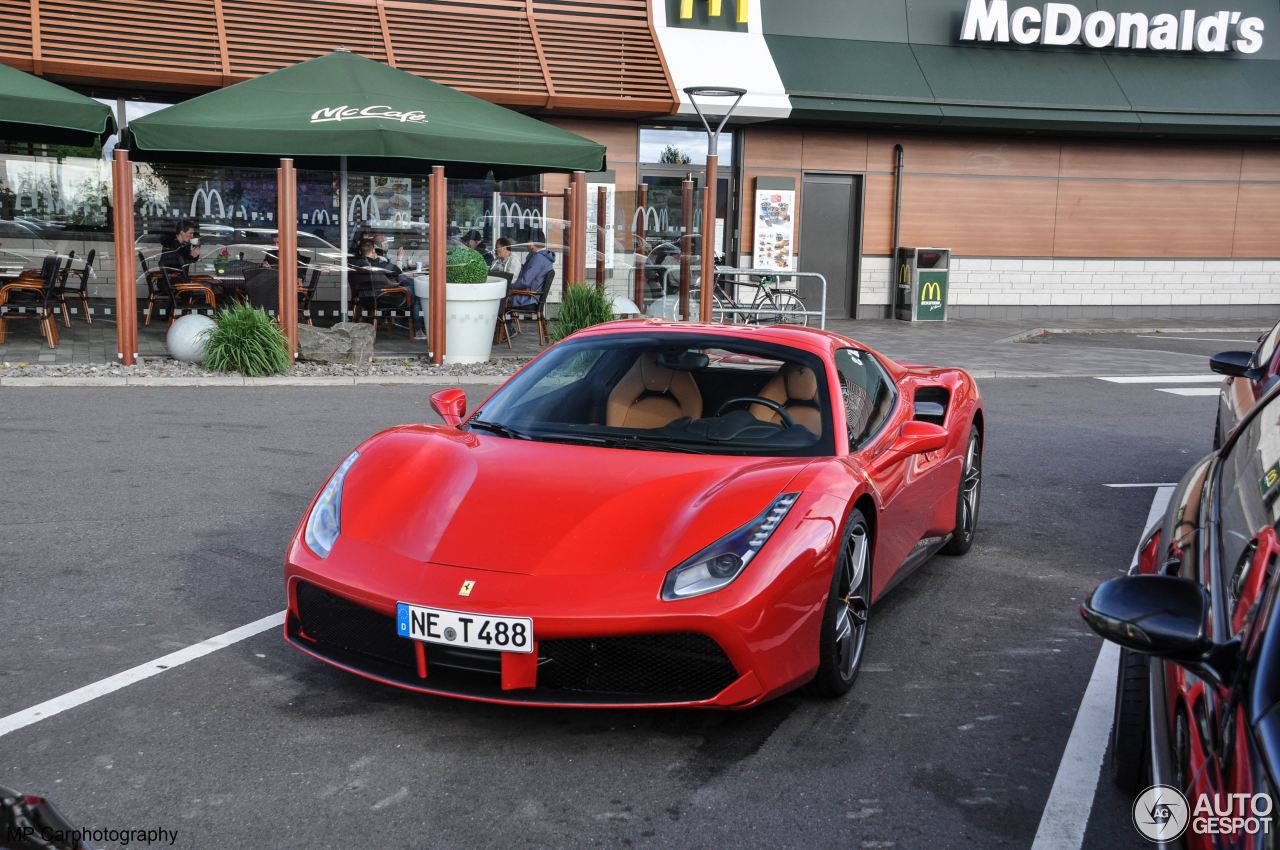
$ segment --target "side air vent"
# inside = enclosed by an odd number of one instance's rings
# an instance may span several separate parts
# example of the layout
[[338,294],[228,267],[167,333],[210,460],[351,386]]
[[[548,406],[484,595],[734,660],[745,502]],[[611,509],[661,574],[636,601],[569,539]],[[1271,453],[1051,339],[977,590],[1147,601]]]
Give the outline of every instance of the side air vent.
[[915,392],[914,407],[914,419],[943,426],[950,400],[950,393],[947,388],[939,386],[919,387]]

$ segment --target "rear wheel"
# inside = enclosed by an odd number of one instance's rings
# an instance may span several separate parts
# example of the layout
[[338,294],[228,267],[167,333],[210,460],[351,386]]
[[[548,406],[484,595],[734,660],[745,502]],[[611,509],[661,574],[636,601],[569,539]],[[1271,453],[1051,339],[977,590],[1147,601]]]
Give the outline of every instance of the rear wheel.
[[835,567],[824,613],[819,648],[819,668],[808,689],[819,696],[836,697],[844,694],[852,687],[860,668],[865,643],[870,602],[871,576],[871,538],[867,522],[861,511],[854,509],[847,524],[844,539]]
[[763,291],[756,297],[752,308],[763,311],[752,316],[752,320],[761,324],[786,323],[807,326],[809,317],[805,313],[805,305],[797,295],[789,291],[775,290],[768,292]]
[[1149,661],[1148,656],[1120,648],[1116,697],[1110,745],[1110,770],[1114,783],[1123,790],[1136,794],[1147,787],[1149,740],[1147,723],[1149,711]]
[[957,495],[956,516],[956,526],[951,538],[941,550],[942,554],[957,556],[966,554],[972,546],[975,537],[981,493],[982,473],[982,450],[981,435],[975,424],[971,430]]

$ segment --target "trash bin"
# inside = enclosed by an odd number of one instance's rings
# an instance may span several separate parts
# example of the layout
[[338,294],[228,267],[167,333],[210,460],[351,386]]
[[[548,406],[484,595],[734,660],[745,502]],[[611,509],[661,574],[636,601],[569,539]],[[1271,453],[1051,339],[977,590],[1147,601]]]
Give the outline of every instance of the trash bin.
[[950,250],[941,248],[909,248],[903,247],[898,250],[894,310],[895,318],[907,321],[944,321],[947,317],[947,306],[949,287],[949,270]]

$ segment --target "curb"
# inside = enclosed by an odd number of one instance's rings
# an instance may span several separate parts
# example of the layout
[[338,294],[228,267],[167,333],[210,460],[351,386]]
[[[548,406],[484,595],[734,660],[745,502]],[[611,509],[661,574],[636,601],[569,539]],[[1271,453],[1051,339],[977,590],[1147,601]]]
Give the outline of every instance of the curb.
[[426,375],[420,376],[402,375],[363,376],[264,377],[258,378],[238,376],[80,376],[54,377],[0,377],[0,388],[99,387],[300,387],[314,386],[319,387],[372,385],[377,386],[408,385],[431,386],[479,385],[496,386],[508,379],[511,375]]
[[1055,334],[1064,335],[1107,334],[1158,334],[1181,333],[1261,333],[1270,329],[1265,327],[1140,327],[1112,328],[1074,328],[1040,327],[995,340],[995,344],[1021,342],[1037,337]]

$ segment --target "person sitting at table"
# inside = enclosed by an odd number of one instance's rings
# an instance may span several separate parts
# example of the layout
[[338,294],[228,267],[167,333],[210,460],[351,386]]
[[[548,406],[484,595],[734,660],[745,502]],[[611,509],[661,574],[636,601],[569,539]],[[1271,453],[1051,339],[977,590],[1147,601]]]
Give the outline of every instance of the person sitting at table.
[[[266,251],[262,263],[262,267],[268,267],[275,268],[279,266],[279,239],[278,234],[272,233],[272,248]],[[309,266],[309,259],[305,253],[297,251],[297,263],[299,270],[299,283],[303,283],[304,273],[305,269]]]
[[403,286],[409,291],[411,315],[417,339],[426,339],[425,321],[421,314],[417,299],[414,295],[414,282],[412,277],[403,273],[399,266],[377,254],[375,242],[371,239],[365,239],[358,244],[358,257],[351,262],[353,268],[377,269],[387,274],[389,283],[394,281],[393,285]]
[[515,279],[519,275],[521,263],[519,259],[511,250],[511,240],[506,237],[499,237],[495,243],[495,258],[490,264],[490,270],[496,274],[504,276],[510,281]]
[[199,245],[192,244],[196,233],[196,222],[191,219],[182,219],[176,224],[174,234],[166,236],[162,243],[162,250],[157,264],[161,267],[184,271],[200,257]]
[[[509,286],[509,291],[521,290],[539,293],[548,273],[554,269],[555,253],[543,247],[543,241],[540,235],[534,234],[527,243],[529,250],[518,275]],[[536,295],[515,294],[509,296],[507,306],[511,308],[526,308],[538,304]]]
[[492,266],[495,260],[495,254],[488,249],[484,242],[482,233],[478,230],[473,229],[465,234],[462,241],[465,246],[480,253],[484,258],[486,265]]

